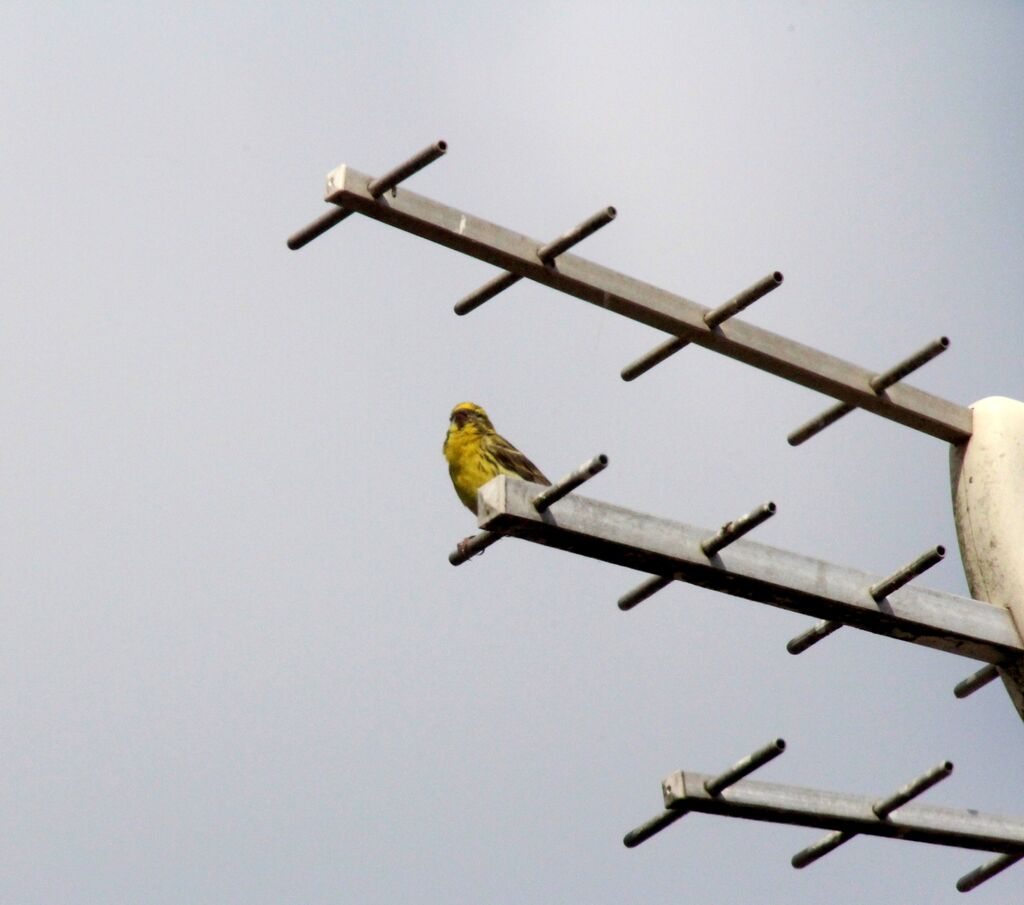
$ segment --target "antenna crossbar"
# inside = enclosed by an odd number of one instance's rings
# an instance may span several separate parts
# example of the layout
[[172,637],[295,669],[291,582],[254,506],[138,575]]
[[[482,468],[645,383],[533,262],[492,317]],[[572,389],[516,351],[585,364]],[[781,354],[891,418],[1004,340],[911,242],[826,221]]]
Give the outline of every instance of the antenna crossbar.
[[663,782],[665,808],[672,810],[681,810],[839,831],[857,835],[864,834],[1009,854],[1024,854],[1024,821],[998,815],[983,814],[971,809],[959,809],[907,803],[881,820],[872,808],[878,803],[876,797],[835,792],[742,779],[719,796],[709,794],[704,785],[712,776],[688,771],[677,771]]
[[532,503],[543,486],[500,475],[479,490],[479,523],[482,528],[658,575],[664,576],[792,611],[1007,667],[1023,661],[1024,647],[1007,609],[980,601],[907,584],[880,602],[872,597],[869,590],[884,578],[743,539],[737,540],[711,558],[701,549],[709,531],[572,494],[540,514]]
[[953,764],[946,760],[886,797],[879,798],[746,780],[745,776],[777,757],[787,746],[779,738],[716,777],[684,770],[671,774],[661,783],[665,811],[625,834],[623,842],[627,848],[635,848],[691,812],[826,829],[831,833],[793,855],[791,862],[794,868],[803,869],[861,834],[1001,853],[997,857],[960,878],[956,885],[960,891],[971,890],[1024,857],[1024,820],[998,815],[982,814],[972,809],[956,809],[914,804],[913,800],[952,774]]
[[899,382],[881,394],[870,384],[876,373],[735,318],[710,327],[705,319],[711,310],[690,300],[568,253],[560,255],[556,261],[542,259],[537,252],[547,244],[401,188],[376,197],[371,190],[373,178],[343,165],[328,175],[326,200],[486,262],[515,276],[528,278],[671,335],[702,346],[869,411],[951,443],[962,443],[972,434],[970,410]]

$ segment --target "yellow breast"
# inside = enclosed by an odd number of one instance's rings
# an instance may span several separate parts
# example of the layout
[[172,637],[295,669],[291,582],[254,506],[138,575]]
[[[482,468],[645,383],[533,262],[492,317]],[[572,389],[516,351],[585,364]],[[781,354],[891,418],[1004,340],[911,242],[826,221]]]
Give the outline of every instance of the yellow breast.
[[444,446],[444,454],[448,462],[450,476],[459,498],[466,507],[475,514],[477,490],[500,473],[491,459],[483,454],[482,436],[478,431],[467,428],[458,430],[453,427],[449,429]]

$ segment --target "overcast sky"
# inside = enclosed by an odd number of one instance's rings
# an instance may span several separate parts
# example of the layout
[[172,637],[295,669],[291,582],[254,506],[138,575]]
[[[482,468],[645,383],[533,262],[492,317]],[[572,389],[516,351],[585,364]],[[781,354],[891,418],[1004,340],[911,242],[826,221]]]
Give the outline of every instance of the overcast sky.
[[[953,883],[989,855],[862,837],[801,872],[788,862],[818,831],[692,815],[635,851],[621,846],[622,833],[659,811],[661,778],[680,768],[714,773],[778,735],[790,746],[758,779],[882,796],[947,757],[957,771],[922,801],[1024,816],[1022,724],[998,684],[958,703],[950,690],[979,663],[846,629],[796,659],[784,646],[810,619],[679,584],[624,615],[614,601],[642,575],[511,539],[455,570],[446,555],[475,525],[452,491],[440,449],[451,405],[469,399],[486,406],[498,428],[553,478],[600,451],[612,462],[584,494],[711,529],[771,498],[780,509],[757,540],[883,575],[940,542],[952,552],[921,584],[966,595],[950,509],[946,444],[859,411],[795,451],[784,436],[831,400],[695,347],[626,385],[618,369],[663,338],[652,330],[526,281],[463,319],[450,306],[494,269],[358,216],[296,253],[284,239],[323,211],[324,174],[341,163],[380,174],[437,138],[449,141],[448,155],[408,182],[410,189],[542,240],[612,203],[620,216],[579,248],[580,255],[712,306],[776,268],[787,280],[745,318],[879,371],[944,333],[952,348],[909,382],[963,405],[993,394],[1023,398],[1024,7],[1016,3],[474,3],[291,4],[7,3],[0,10],[4,321],[0,336],[3,567],[0,571],[0,900],[11,905],[662,902],[804,904],[963,902]],[[1021,865],[969,894],[974,905],[1014,901],[1024,883]]]

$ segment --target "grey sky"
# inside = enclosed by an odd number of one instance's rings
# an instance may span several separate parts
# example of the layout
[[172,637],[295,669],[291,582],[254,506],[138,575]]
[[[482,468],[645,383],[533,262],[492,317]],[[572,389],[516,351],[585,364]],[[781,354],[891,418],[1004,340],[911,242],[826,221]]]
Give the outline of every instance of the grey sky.
[[[948,757],[958,768],[926,801],[1024,815],[1021,723],[997,686],[957,703],[950,689],[975,663],[845,630],[797,659],[784,646],[809,620],[680,584],[624,616],[614,602],[638,575],[509,539],[458,570],[445,557],[474,524],[451,490],[440,449],[450,406],[471,399],[550,476],[604,450],[612,462],[586,494],[709,528],[773,498],[780,513],[757,533],[762,541],[870,571],[888,572],[937,542],[955,548],[944,444],[859,412],[796,451],[783,438],[829,400],[695,348],[627,386],[618,369],[662,338],[650,330],[528,283],[460,320],[450,305],[494,270],[359,217],[294,254],[283,240],[322,210],[323,174],[340,163],[380,173],[438,137],[451,149],[409,187],[530,235],[551,238],[608,203],[620,217],[580,248],[581,255],[712,305],[777,267],[787,283],[748,313],[751,321],[879,370],[943,333],[953,348],[910,382],[963,404],[991,394],[1021,398],[1024,8],[1014,3],[517,4],[447,4],[220,4],[190,9],[149,4],[6,4],[0,11],[0,67],[5,128],[2,383],[0,674],[0,901],[14,903],[393,903],[690,902],[889,903],[962,901],[952,883],[985,855],[862,838],[802,872],[788,862],[816,833],[694,815],[634,852],[621,847],[621,834],[657,811],[661,777],[678,768],[715,771],[778,735],[790,746],[763,779],[882,794]],[[1021,866],[970,894],[973,905],[1010,902],[1024,882]],[[922,583],[966,594],[954,554]]]

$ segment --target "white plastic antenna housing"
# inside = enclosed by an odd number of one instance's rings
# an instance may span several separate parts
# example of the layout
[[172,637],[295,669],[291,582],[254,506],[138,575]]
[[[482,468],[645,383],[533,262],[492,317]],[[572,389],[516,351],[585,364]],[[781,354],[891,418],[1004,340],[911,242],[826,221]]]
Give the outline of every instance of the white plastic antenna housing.
[[[961,555],[969,588],[973,597],[1009,609],[1019,635],[1024,636],[1024,403],[1004,397],[989,397],[973,404],[973,434],[965,444],[951,446],[950,458],[953,507]],[[1015,668],[1001,669],[1001,674],[1018,710],[1024,716],[1024,671],[1018,664]]]

